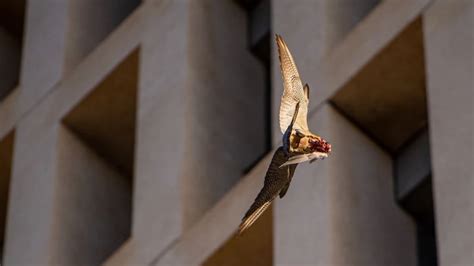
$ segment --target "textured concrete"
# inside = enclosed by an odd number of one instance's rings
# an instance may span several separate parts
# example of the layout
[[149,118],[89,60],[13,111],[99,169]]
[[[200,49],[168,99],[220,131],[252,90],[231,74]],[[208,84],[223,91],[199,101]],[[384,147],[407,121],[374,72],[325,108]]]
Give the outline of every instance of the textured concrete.
[[[8,213],[3,262],[7,265],[15,265],[48,264],[48,258],[50,251],[51,225],[53,221],[54,185],[57,139],[57,127],[42,124],[36,125],[23,121],[16,125],[12,176],[10,185],[9,210],[15,210]],[[35,131],[35,137],[27,136]]]
[[[161,249],[163,241],[161,238],[142,238],[138,241],[134,240],[128,242],[108,261],[108,265],[115,265],[133,261],[133,257],[139,256],[142,260],[149,261],[157,265],[195,265],[220,259],[228,259],[232,261],[233,254],[229,254],[229,258],[223,258],[222,254],[233,240],[228,241],[234,232],[243,213],[259,191],[263,176],[269,162],[268,155],[245,177],[236,185],[216,204],[207,211],[203,217],[182,233],[180,237],[169,243],[165,249]],[[328,61],[323,70],[327,71],[342,68],[334,78],[327,81],[330,86],[326,90],[323,86],[322,90],[318,87],[312,91],[312,104],[316,107],[340,87],[335,86],[342,80],[349,80],[350,76],[345,76],[353,69],[359,68],[365,64],[367,58],[371,58],[407,25],[411,22],[429,1],[405,2],[401,5],[396,1],[385,1],[381,7],[376,9],[376,13],[369,16],[362,25],[357,26],[348,36],[326,59],[337,59],[333,62]],[[379,257],[362,252],[362,255],[358,256],[345,251],[345,257],[362,258],[359,260],[379,260],[392,256],[387,252],[382,252]],[[298,12],[290,13],[295,16],[287,16],[282,7],[279,17],[288,19],[293,22],[302,23],[308,19],[315,19],[314,13],[308,12],[314,16],[297,16]],[[288,29],[284,36],[295,34],[300,31],[300,27],[293,27],[281,21],[280,27]],[[373,37],[372,33],[376,35],[376,42],[371,46],[361,46],[357,44],[363,38]],[[404,249],[409,255],[405,259],[411,263],[415,262],[414,255],[413,234],[410,246],[412,250]],[[320,244],[321,251],[317,252],[313,249],[304,251],[312,257],[315,253],[327,254],[328,247]],[[143,249],[150,250],[150,247],[158,247],[152,256],[145,260],[149,254],[136,255]],[[175,225],[165,224],[155,224],[151,232],[156,232],[157,228],[162,228],[167,225],[170,230],[174,232]],[[160,195],[169,195],[173,186],[168,186],[160,189]],[[302,49],[313,49],[309,45],[298,40],[297,44]],[[180,28],[173,24],[165,24],[173,33]],[[398,214],[406,220],[406,216],[394,206],[392,201],[391,210],[395,209]],[[146,204],[145,197],[140,197],[141,205],[145,211]],[[147,157],[142,157],[140,151],[137,155],[142,159],[137,159],[138,164],[150,155],[146,152]],[[314,66],[310,66],[309,73],[310,78],[315,78],[316,73],[311,72]],[[151,101],[143,101],[148,106],[152,105],[152,94],[147,94]],[[311,244],[318,241],[307,238],[301,238]],[[176,115],[174,127],[180,123],[179,116]],[[276,1],[272,3],[273,8],[284,2]],[[295,8],[303,12],[306,8],[295,5]],[[323,222],[327,217],[321,214],[318,219]],[[148,195],[152,194],[152,188],[143,191]],[[385,245],[392,245],[399,240],[395,239]],[[310,57],[303,56],[303,60],[315,60]],[[349,55],[349,59],[340,57],[341,54]],[[164,239],[169,237],[170,233],[163,233]],[[167,80],[176,78],[176,76],[167,76]],[[157,68],[155,74],[160,73],[161,68]],[[151,174],[147,174],[150,180],[154,180]],[[173,204],[167,206],[180,206],[170,200]],[[359,224],[357,228],[364,229],[363,225]],[[314,55],[314,50],[308,50],[310,54]],[[154,78],[155,82],[166,82]],[[354,47],[361,53],[354,53]],[[150,84],[151,80],[147,79],[145,84]],[[177,215],[173,212],[166,212],[170,215]],[[177,60],[181,60],[182,56],[176,56]],[[141,178],[144,174],[139,174],[136,178]],[[387,194],[385,199],[389,199],[391,194]],[[330,258],[323,254],[320,258]],[[174,153],[175,158],[180,158],[178,154]],[[183,35],[180,40],[187,41]],[[314,33],[306,36],[315,37]],[[404,233],[401,237],[405,237],[408,233]],[[383,233],[375,236],[383,237]],[[278,77],[278,85],[280,79],[278,75],[273,78]],[[162,38],[167,41],[171,38]],[[167,54],[173,52],[166,50]],[[294,250],[294,245],[289,249]],[[166,67],[163,71],[169,71]],[[391,172],[388,176],[391,180]],[[174,96],[168,99],[175,99]],[[172,220],[170,216],[166,218]],[[184,73],[180,71],[175,73]],[[379,225],[383,224],[381,220]],[[353,238],[349,240],[354,242]],[[218,248],[224,245],[222,249]],[[175,198],[174,194],[171,199]],[[170,8],[168,11],[174,10]],[[154,184],[147,182],[146,184]]]
[[[199,219],[207,209],[215,203],[232,187],[245,171],[265,153],[266,136],[264,135],[265,118],[265,91],[263,67],[247,48],[246,13],[236,4],[230,1],[210,1],[190,2],[190,25],[188,38],[189,73],[187,85],[186,113],[191,115],[186,116],[186,155],[184,159],[182,182],[182,197],[184,201],[184,227],[188,227]],[[227,18],[222,21],[222,15]]]
[[[4,109],[3,115],[10,118],[6,121],[12,121],[16,128],[15,149],[14,156],[22,159],[14,159],[12,178],[10,192],[9,208],[19,210],[8,214],[4,262],[8,265],[48,264],[49,257],[54,251],[48,243],[52,235],[51,229],[53,213],[55,172],[57,161],[56,151],[59,125],[61,119],[116,67],[137,45],[141,32],[137,30],[141,25],[142,18],[139,10],[117,29],[107,39],[92,52],[92,56],[84,60],[69,76],[56,86],[47,88],[52,92],[36,106],[34,112],[27,112],[29,108],[16,106],[16,101],[12,102],[10,107]],[[31,98],[31,104],[36,103],[32,100],[39,101],[37,92],[33,92],[27,96]],[[39,21],[47,19],[40,14],[34,13],[32,21],[37,14]],[[43,69],[33,74],[46,74]],[[31,76],[30,83],[38,76]],[[54,83],[52,78],[57,76],[52,75],[50,81]],[[37,155],[39,160],[33,160]],[[32,35],[40,34],[35,31]],[[40,80],[36,84],[40,87]]]
[[473,177],[474,167],[474,129],[473,125],[474,117],[474,40],[472,28],[474,24],[474,1],[436,1],[424,14],[424,35],[426,46],[427,78],[428,100],[430,129],[431,153],[433,168],[433,180],[439,262],[441,266],[453,265],[457,266],[472,265],[474,261],[474,181]]
[[[143,37],[140,73],[136,178],[134,213],[134,237],[137,243],[129,247],[139,250],[137,257],[144,259],[167,247],[183,230],[187,230],[231,188],[249,166],[263,154],[265,140],[263,134],[264,117],[260,107],[264,99],[263,69],[246,48],[246,34],[245,13],[236,4],[229,2],[204,1],[199,3],[190,1],[165,1],[151,4],[153,8],[150,14],[161,14],[152,16],[146,22],[151,33]],[[227,14],[228,20],[220,21],[221,14]],[[155,245],[140,245],[154,240]],[[142,228],[152,228],[144,232]],[[232,64],[238,60],[240,64]]]
[[60,80],[64,70],[64,62],[65,50],[68,1],[45,0],[47,1],[30,1],[27,6],[25,29],[25,36],[23,46],[20,83],[22,84],[22,88],[20,92],[20,110],[27,110],[48,92],[54,84]]
[[275,213],[275,265],[416,265],[416,251],[415,228],[413,222],[396,204],[393,197],[393,172],[391,158],[332,108],[324,105],[310,120],[310,125],[331,142],[333,149],[331,156],[326,160],[300,166],[285,199],[277,202]]
[[223,265],[230,266],[238,266],[242,265],[257,266],[272,266],[273,265],[273,217],[272,206],[262,214],[262,215],[251,228],[242,235],[234,235],[229,239],[217,250],[202,263],[203,266],[219,266]]
[[[165,252],[156,253],[150,260],[152,265],[161,265],[165,266],[174,265],[178,266],[183,265],[197,265],[203,263],[230,238],[235,234],[242,216],[250,205],[261,188],[263,181],[263,177],[272,157],[274,151],[271,151],[261,160],[259,164],[255,167],[246,175],[216,204],[209,210],[205,214],[202,218],[189,229],[180,236],[179,241],[175,241]],[[157,240],[147,243],[152,246]]]
[[109,164],[95,153],[85,142],[80,141],[78,137],[65,128],[61,128],[58,141],[57,178],[55,182],[54,208],[51,240],[50,238],[51,251],[48,262],[49,265],[97,265],[101,263],[108,257],[130,236],[131,224],[131,206],[132,200],[131,196],[132,188],[131,180],[120,174],[114,166]]
[[342,112],[391,153],[395,153],[411,138],[421,130],[427,126],[427,116],[423,41],[422,22],[420,17],[405,28],[349,81],[337,92],[331,100]]
[[[175,0],[156,3],[150,3],[147,7],[146,19],[142,25],[148,34],[144,34],[140,49],[139,81],[137,118],[134,197],[133,210],[133,227],[132,231],[133,239],[123,250],[126,255],[123,261],[112,256],[110,264],[116,265],[115,260],[120,264],[147,264],[153,256],[165,249],[182,231],[182,221],[183,207],[180,191],[180,177],[182,170],[179,166],[182,162],[185,151],[185,110],[184,106],[187,70],[184,66],[186,65],[187,21],[188,14],[187,5]],[[154,245],[148,245],[149,241],[153,241]],[[175,20],[178,16],[182,20]]]
[[[133,10],[136,0],[116,7],[108,0],[96,6],[90,1],[28,1],[20,85],[0,102],[0,140],[15,129],[15,138],[3,264],[8,265],[38,265],[104,262],[108,265],[164,265],[275,264],[294,263],[342,265],[413,265],[415,261],[414,226],[394,203],[392,187],[392,159],[339,114],[327,106],[328,100],[351,80],[426,9],[423,24],[429,90],[429,128],[433,149],[438,238],[442,265],[470,264],[472,245],[469,235],[472,213],[468,161],[473,159],[471,151],[460,143],[470,144],[472,132],[466,125],[472,118],[466,83],[472,85],[469,43],[458,36],[467,36],[472,11],[460,0],[458,6],[437,7],[441,0],[386,1],[303,1],[275,0],[271,2],[272,29],[285,37],[297,61],[302,77],[311,87],[311,125],[334,144],[334,152],[328,160],[299,167],[288,193],[242,238],[235,238],[234,233],[242,216],[260,189],[271,155],[259,158],[265,151],[264,127],[268,120],[263,109],[264,68],[248,51],[247,14],[232,1],[154,0],[144,1]],[[121,86],[137,85],[136,125],[123,140],[119,129],[103,130],[118,119],[122,110],[131,115],[130,101],[115,97],[124,106],[112,110],[107,99],[112,90],[97,98],[93,91],[113,79]],[[282,88],[278,64],[272,64],[272,116],[276,117]],[[126,70],[116,79],[111,77],[131,53],[138,67],[137,80],[130,82],[131,72]],[[105,140],[124,146],[108,153],[99,153]],[[130,183],[118,181],[121,176],[133,177],[133,192],[130,200]],[[92,130],[101,140],[95,143],[83,137]],[[128,170],[118,170],[111,166],[120,161],[126,162]],[[68,127],[79,126],[72,135],[64,131],[63,120]],[[278,145],[281,135],[274,129],[274,144]],[[456,40],[456,53],[451,51],[451,39]],[[96,228],[97,234],[87,234],[91,227]],[[452,87],[456,93],[450,94],[446,87]],[[133,120],[124,116],[125,125]],[[117,222],[117,227],[107,225],[112,221]],[[449,138],[454,133],[458,143]],[[113,203],[106,196],[117,198]]]
[[102,41],[106,38],[108,34],[118,26],[139,4],[141,0],[107,0],[103,1],[87,0],[68,0],[68,10],[65,58],[64,66],[66,73],[75,67]]
[[342,41],[360,21],[364,19],[382,0],[331,0],[327,1],[326,8],[327,41],[329,48],[332,47]]

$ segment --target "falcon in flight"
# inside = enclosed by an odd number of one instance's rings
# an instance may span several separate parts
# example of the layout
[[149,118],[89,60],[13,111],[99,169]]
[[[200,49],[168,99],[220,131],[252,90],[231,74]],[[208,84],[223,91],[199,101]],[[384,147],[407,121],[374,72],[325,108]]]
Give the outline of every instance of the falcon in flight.
[[331,145],[318,135],[311,133],[308,127],[307,118],[309,98],[309,86],[301,81],[296,65],[288,48],[282,37],[276,34],[276,39],[284,88],[280,106],[279,119],[280,129],[283,135],[283,145],[278,148],[275,152],[265,177],[264,185],[251,206],[243,218],[238,230],[239,234],[243,233],[247,229],[255,222],[270,205],[277,196],[281,198],[285,195],[288,189],[296,168],[298,164],[307,161],[313,162],[314,160],[326,158],[331,150]]

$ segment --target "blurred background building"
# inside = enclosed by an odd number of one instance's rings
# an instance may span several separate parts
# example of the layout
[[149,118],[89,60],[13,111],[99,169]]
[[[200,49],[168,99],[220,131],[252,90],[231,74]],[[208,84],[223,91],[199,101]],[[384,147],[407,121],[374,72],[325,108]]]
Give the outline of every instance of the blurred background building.
[[[474,67],[474,0],[102,0],[0,0],[0,265],[374,265],[460,265],[474,265]],[[233,236],[241,218],[260,189],[272,152],[281,141],[277,117],[282,86],[273,35],[281,34],[290,47],[302,77],[311,86],[309,126],[332,143],[334,149],[329,159],[299,166],[286,197],[276,202],[244,237]]]

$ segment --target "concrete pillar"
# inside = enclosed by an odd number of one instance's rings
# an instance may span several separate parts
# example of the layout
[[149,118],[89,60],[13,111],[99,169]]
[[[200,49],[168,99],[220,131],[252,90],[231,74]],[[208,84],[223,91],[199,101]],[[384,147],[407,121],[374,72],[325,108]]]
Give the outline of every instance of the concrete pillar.
[[[186,127],[185,118],[186,111],[187,61],[187,38],[188,3],[184,1],[165,1],[157,3],[148,3],[145,23],[143,32],[148,32],[144,36],[140,47],[139,80],[135,150],[135,173],[132,234],[135,250],[132,252],[138,263],[150,263],[144,259],[152,257],[158,252],[162,250],[181,234],[182,230],[183,203],[181,197],[180,183],[181,169],[186,151],[185,146]],[[151,239],[157,240],[155,246],[139,245]]]
[[416,265],[416,243],[415,226],[411,220],[396,204],[393,193],[393,171],[391,157],[358,130],[330,106],[324,106],[311,117],[309,123],[315,131],[328,139],[333,146],[332,154],[328,159],[310,164],[306,163],[299,166],[289,190],[284,200],[277,201],[275,213],[275,265],[389,265]]
[[472,28],[474,24],[474,2],[468,0],[448,1],[436,1],[423,15],[426,58],[428,100],[432,166],[438,248],[438,258],[440,266],[453,265],[472,265],[474,261],[474,181],[473,177],[474,167],[474,88],[474,40]]
[[47,0],[45,1],[28,1],[25,19],[24,42],[23,46],[20,81],[21,86],[20,99],[20,110],[27,110],[43,96],[60,80],[64,70],[64,62],[67,25],[68,5],[68,1]]
[[13,168],[10,186],[9,210],[14,210],[8,213],[3,263],[7,265],[47,265],[50,253],[51,227],[54,220],[53,211],[55,184],[57,137],[58,132],[57,127],[42,123],[38,123],[33,119],[23,119],[16,127],[13,162]]
[[[16,125],[14,162],[10,187],[9,209],[16,211],[8,213],[3,262],[8,265],[48,264],[50,232],[50,226],[53,220],[53,200],[57,128],[31,119],[24,119]],[[22,113],[32,107],[61,77],[63,69],[67,5],[67,1],[46,0],[48,1],[28,1],[25,18],[25,22],[18,103],[14,111],[18,113]]]
[[[245,170],[265,152],[264,120],[263,114],[264,76],[263,68],[247,49],[246,13],[231,1],[164,1],[150,3],[150,15],[147,20],[147,33],[141,46],[138,123],[136,156],[136,172],[133,235],[135,245],[141,254],[154,254],[167,246],[202,216],[235,183]],[[158,236],[160,240],[155,247],[141,247],[139,243]],[[221,20],[223,13],[228,19]]]
[[248,46],[247,15],[245,11],[232,1],[191,1],[189,19],[188,39],[189,73],[187,84],[186,145],[186,153],[183,169],[182,184],[184,204],[184,226],[188,227],[195,222],[235,184],[245,171],[266,152],[265,118],[265,75],[263,65],[251,53]]

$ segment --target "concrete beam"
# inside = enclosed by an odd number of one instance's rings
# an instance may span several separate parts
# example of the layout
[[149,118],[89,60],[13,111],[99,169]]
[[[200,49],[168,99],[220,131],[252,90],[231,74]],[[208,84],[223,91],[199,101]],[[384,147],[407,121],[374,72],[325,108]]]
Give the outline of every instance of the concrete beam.
[[140,0],[104,0],[100,1],[90,0],[68,0],[68,10],[66,36],[66,46],[64,60],[64,73],[69,72],[73,69],[103,41],[127,16],[131,14],[136,7],[140,5]]

